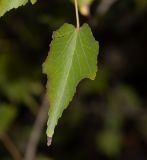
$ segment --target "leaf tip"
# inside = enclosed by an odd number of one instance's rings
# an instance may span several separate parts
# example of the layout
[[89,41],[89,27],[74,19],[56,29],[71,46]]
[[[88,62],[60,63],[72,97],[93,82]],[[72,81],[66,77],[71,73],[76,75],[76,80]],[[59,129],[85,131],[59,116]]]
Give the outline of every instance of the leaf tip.
[[52,137],[47,137],[47,146],[49,147],[51,145],[52,141]]

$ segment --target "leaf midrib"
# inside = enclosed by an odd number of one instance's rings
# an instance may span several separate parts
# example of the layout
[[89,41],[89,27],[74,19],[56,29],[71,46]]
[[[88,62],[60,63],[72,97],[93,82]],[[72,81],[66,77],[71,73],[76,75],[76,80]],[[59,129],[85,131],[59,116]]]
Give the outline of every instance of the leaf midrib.
[[[54,110],[54,114],[55,116],[57,112],[58,114],[58,109],[61,109],[59,108],[60,104],[60,103],[64,95],[65,90],[67,82],[69,77],[70,71],[72,67],[71,67],[73,63],[73,59],[75,58],[73,58],[75,53],[77,41],[78,34],[76,30],[73,32],[73,37],[69,43],[70,44],[72,43],[73,45],[69,45],[68,48],[71,46],[72,46],[71,53],[72,53],[70,57],[70,62],[69,60],[65,67],[65,69],[63,73],[63,75],[66,75],[66,77],[61,80],[63,81],[60,81],[60,85],[59,89],[60,87],[59,91],[61,91],[57,94],[57,98],[59,94],[59,97],[55,104],[54,103],[54,107],[57,109]],[[52,124],[51,122],[50,124]],[[59,116],[60,118],[60,115]]]

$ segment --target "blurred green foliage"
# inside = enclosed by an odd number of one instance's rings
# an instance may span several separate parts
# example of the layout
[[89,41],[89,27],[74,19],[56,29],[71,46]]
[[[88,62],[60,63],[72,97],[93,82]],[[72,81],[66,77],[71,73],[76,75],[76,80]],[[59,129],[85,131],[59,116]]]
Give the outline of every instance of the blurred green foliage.
[[[51,148],[46,148],[46,141],[45,126],[38,146],[36,159],[43,160],[47,159],[56,160],[98,160],[110,160],[114,159],[121,160],[142,160],[147,159],[147,103],[146,99],[147,95],[146,73],[147,65],[147,44],[147,23],[146,19],[147,15],[147,5],[146,0],[116,0],[109,6],[105,6],[104,0],[94,0],[91,6],[91,14],[88,18],[81,16],[81,24],[85,22],[89,23],[97,40],[100,40],[100,55],[99,57],[100,67],[95,81],[83,80],[77,88],[77,93],[69,108],[65,111],[56,130]],[[41,73],[42,63],[45,59],[47,55],[51,39],[52,31],[57,29],[65,22],[75,24],[74,9],[74,5],[67,0],[39,1],[33,6],[29,4],[16,10],[12,10],[0,19],[0,139],[2,143],[0,143],[0,159],[5,160],[13,159],[2,139],[3,135],[7,135],[18,149],[23,156],[38,112],[42,99],[46,82],[46,77]],[[104,9],[101,13],[99,8]]]
[[0,126],[0,134],[4,134],[7,130],[13,121],[16,116],[17,111],[14,106],[10,106],[9,104],[1,104],[0,107],[0,119],[1,117]]

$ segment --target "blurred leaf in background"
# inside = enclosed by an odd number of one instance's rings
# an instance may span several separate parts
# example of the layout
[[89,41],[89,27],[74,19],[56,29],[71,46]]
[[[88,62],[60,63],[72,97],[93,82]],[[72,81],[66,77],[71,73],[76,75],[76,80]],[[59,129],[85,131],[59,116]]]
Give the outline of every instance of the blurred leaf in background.
[[[2,16],[8,11],[14,8],[18,8],[20,6],[24,5],[29,1],[27,0],[18,0],[20,1],[16,0],[11,1],[9,0],[0,0],[0,18]],[[30,0],[33,5],[37,0]]]
[[7,128],[8,130],[10,126],[17,114],[17,111],[15,107],[11,105],[7,104],[0,104],[0,135],[6,132],[7,130]]
[[[87,16],[91,15],[90,14],[90,7],[92,3],[94,0],[78,0],[78,3],[79,9],[82,15]],[[74,0],[71,1],[74,2]]]

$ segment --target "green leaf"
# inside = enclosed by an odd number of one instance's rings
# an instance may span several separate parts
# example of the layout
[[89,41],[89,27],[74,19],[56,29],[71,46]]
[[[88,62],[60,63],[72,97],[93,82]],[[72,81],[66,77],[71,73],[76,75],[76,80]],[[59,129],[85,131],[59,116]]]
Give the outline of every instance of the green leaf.
[[[0,0],[0,17],[4,15],[6,12],[14,8],[18,8],[19,6],[26,5],[26,4],[29,0]],[[37,0],[30,0],[31,2],[33,4],[37,2]]]
[[0,134],[4,133],[9,127],[9,126],[12,122],[15,117],[16,117],[17,113],[16,108],[15,107],[8,104],[0,104]]
[[98,148],[104,153],[109,156],[119,155],[118,154],[120,153],[120,149],[122,145],[122,136],[120,132],[119,131],[108,129],[110,130],[104,129],[106,130],[101,131],[98,136],[97,140]]
[[43,65],[43,72],[47,74],[48,78],[47,89],[47,94],[49,98],[50,106],[47,132],[47,137],[53,137],[54,129],[57,124],[58,120],[61,116],[63,111],[68,105],[70,101],[71,101],[76,90],[76,87],[81,80],[85,78],[89,78],[94,80],[97,70],[97,66],[98,44],[95,40],[89,27],[86,23],[81,27],[78,32],[73,25],[69,24],[64,24],[60,29],[53,33],[53,40],[51,43],[49,55]]

